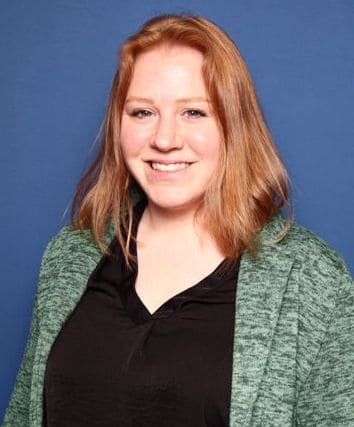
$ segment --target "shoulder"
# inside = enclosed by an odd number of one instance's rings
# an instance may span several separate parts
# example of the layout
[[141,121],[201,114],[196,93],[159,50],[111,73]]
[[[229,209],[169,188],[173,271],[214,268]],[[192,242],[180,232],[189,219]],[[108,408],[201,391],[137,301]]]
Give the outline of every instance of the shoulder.
[[343,257],[315,233],[293,221],[285,236],[277,243],[272,243],[269,238],[277,234],[285,225],[285,219],[278,214],[276,218],[272,218],[271,231],[267,233],[268,253],[272,254],[276,251],[280,254],[279,258],[289,260],[292,266],[287,281],[287,287],[297,290],[293,294],[298,304],[299,328],[299,346],[303,348],[305,355],[312,348],[314,352],[313,357],[335,315],[343,308],[354,315],[354,284]]
[[[84,272],[93,268],[103,254],[95,241],[91,232],[89,229],[82,230],[73,228],[71,225],[66,225],[55,235],[51,238],[45,250],[42,260],[40,272],[40,279],[45,279],[51,277],[56,276],[70,267],[70,269],[77,267],[81,267]],[[105,241],[108,245],[114,236],[114,230],[111,223],[107,227],[104,238]]]
[[[44,309],[52,306],[54,299],[60,306],[64,301],[68,304],[80,297],[82,292],[91,273],[96,267],[103,255],[101,250],[96,243],[90,230],[78,230],[68,225],[63,227],[49,242],[46,248],[42,259],[36,296],[38,313],[43,313]],[[113,230],[108,230],[105,235],[105,240],[109,243],[114,234]]]
[[277,239],[284,229],[286,225],[286,221],[280,212],[279,213],[272,216],[272,217],[261,232],[261,239],[263,247],[271,247],[273,250],[282,252],[285,256],[290,257],[297,261],[302,267],[302,271],[304,275],[320,278],[323,280],[332,279],[338,276],[343,276],[350,277],[346,264],[342,256],[336,251],[324,240],[310,230],[293,220],[288,230],[281,239]]
[[299,315],[301,319],[309,318],[309,331],[322,326],[324,331],[339,300],[345,298],[354,299],[354,285],[349,271],[343,257],[326,242],[312,231],[293,221],[288,230],[281,239],[277,241],[278,237],[284,229],[286,221],[280,213],[272,217],[265,227],[261,234],[262,247],[266,258],[270,265],[275,263],[275,260],[291,267],[288,274],[287,286],[296,289],[297,298],[299,305]]
[[51,238],[46,248],[42,259],[41,270],[41,276],[57,272],[60,267],[61,261],[67,257],[71,253],[83,250],[86,250],[87,247],[94,246],[94,242],[91,235],[88,231],[74,230],[71,226],[67,225],[62,228],[58,233]]

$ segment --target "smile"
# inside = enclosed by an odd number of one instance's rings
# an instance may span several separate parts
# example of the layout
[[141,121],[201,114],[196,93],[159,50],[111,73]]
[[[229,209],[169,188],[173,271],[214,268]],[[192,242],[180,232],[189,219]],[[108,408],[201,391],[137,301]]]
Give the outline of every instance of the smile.
[[185,169],[190,166],[191,163],[182,162],[172,163],[166,163],[150,162],[152,169],[159,171],[169,172],[173,172]]

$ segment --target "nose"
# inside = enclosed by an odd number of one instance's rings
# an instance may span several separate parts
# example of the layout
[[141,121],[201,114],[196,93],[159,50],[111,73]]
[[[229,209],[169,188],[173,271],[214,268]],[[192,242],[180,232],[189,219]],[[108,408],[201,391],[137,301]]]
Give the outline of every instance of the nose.
[[152,145],[159,150],[164,152],[170,151],[174,149],[178,149],[182,148],[183,144],[183,140],[178,130],[177,122],[175,117],[171,116],[160,116],[158,123],[157,122],[155,133],[152,140]]

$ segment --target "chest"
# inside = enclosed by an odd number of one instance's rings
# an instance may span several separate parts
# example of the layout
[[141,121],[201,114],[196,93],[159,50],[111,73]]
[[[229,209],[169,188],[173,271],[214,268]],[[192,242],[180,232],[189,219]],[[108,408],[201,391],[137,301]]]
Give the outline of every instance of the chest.
[[[296,362],[298,317],[298,295],[297,282],[290,277],[293,262],[286,258],[280,262],[274,254],[264,259],[260,258],[256,263],[244,256],[241,263],[237,285],[236,312],[236,322],[234,333],[232,381],[230,409],[230,426],[236,427],[254,425],[270,426],[275,424],[290,426],[293,415],[293,405],[296,388]],[[35,379],[31,402],[31,411],[33,419],[39,420],[42,401],[44,374],[47,358],[51,348],[63,325],[78,304],[87,284],[87,259],[83,260],[80,252],[73,252],[67,269],[62,269],[60,275],[47,280],[43,289],[50,290],[50,298],[41,297],[41,326],[36,349],[36,361],[33,375]]]
[[236,277],[234,272],[222,280],[214,275],[209,275],[192,287],[168,300],[152,314],[146,308],[133,288],[136,272],[122,269],[112,260],[107,259],[90,278],[85,293],[59,334],[48,358],[45,379],[46,415],[48,420],[70,420],[79,412],[81,420],[102,425],[115,425],[119,419],[122,426],[134,426],[144,420],[143,425],[158,425],[162,418],[164,425],[188,426],[227,425],[231,392]]
[[218,251],[214,249],[203,252],[194,248],[189,248],[186,244],[186,250],[169,247],[165,249],[153,246],[147,247],[138,245],[137,250],[138,269],[134,286],[139,297],[151,313],[157,310],[162,304],[185,290],[194,286],[202,280],[215,272],[219,268],[223,261],[223,257]]

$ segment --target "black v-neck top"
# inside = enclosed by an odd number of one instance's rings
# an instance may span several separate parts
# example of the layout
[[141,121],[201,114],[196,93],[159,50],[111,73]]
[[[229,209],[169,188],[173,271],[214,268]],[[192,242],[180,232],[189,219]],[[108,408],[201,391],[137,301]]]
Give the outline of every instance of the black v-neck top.
[[[86,290],[75,310],[64,325],[51,350],[46,366],[44,393],[45,427],[118,427],[172,427],[227,426],[229,422],[236,287],[239,264],[239,260],[230,264],[225,260],[210,274],[198,283],[168,300],[151,315],[136,293],[134,285],[137,274],[137,267],[127,269],[118,243],[115,238],[111,244],[112,256],[103,256],[88,281]],[[143,211],[142,204],[135,212],[134,228],[136,228]],[[135,244],[133,240],[131,248],[136,255]]]

